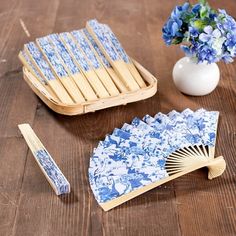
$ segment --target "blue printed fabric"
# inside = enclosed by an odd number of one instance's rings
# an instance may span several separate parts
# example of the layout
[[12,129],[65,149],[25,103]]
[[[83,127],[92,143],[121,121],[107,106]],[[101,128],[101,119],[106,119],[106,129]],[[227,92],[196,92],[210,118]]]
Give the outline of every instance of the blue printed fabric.
[[58,195],[66,193],[68,193],[70,189],[70,186],[67,180],[62,173],[58,167],[52,159],[49,153],[44,149],[39,149],[35,154],[42,168],[43,168],[47,175],[54,184],[55,188],[56,187]]
[[89,64],[88,63],[86,58],[83,53],[79,48],[76,43],[73,39],[73,37],[70,33],[66,32],[62,33],[61,32],[60,36],[65,43],[68,48],[82,69],[82,70],[87,71],[89,71],[91,69]]
[[83,30],[83,31],[89,41],[95,50],[105,66],[109,68],[110,67],[112,66],[110,64],[103,53],[95,41],[86,28],[84,29]]
[[201,109],[194,112],[187,108],[181,113],[173,111],[166,115],[159,113],[153,117],[147,115],[141,120],[136,118],[129,124],[124,124],[121,129],[115,129],[111,135],[107,135],[104,141],[99,142],[98,146],[94,151],[93,155],[90,160],[89,175],[90,184],[96,198],[99,203],[104,203],[134,190],[145,186],[164,178],[168,176],[165,166],[166,159],[172,153],[182,148],[197,145],[215,146],[217,124],[218,116],[218,112],[211,112]]
[[74,75],[75,74],[80,73],[79,69],[78,68],[74,62],[72,58],[60,39],[58,34],[52,34],[46,37],[51,41],[54,46],[55,49],[60,56],[66,66],[70,72],[70,73]]
[[119,41],[109,26],[104,24],[105,25],[102,25],[100,24],[104,31],[107,37],[109,38],[117,52],[118,52],[120,56],[124,61],[126,63],[130,63],[130,60],[127,54]]
[[46,80],[41,76],[39,72],[33,64],[30,58],[25,51],[24,49],[22,52],[21,50],[22,55],[27,63],[29,67],[30,67],[34,74],[43,84],[47,84]]
[[31,43],[25,44],[25,47],[28,51],[35,63],[42,73],[47,80],[52,80],[56,79],[50,67],[50,66],[45,60],[42,53],[41,53],[39,49],[34,42],[29,42]]
[[60,78],[68,76],[68,74],[66,70],[63,65],[61,60],[53,46],[48,37],[46,37],[48,36],[37,39],[38,44],[40,45],[41,49],[44,53],[44,54],[47,58],[51,65],[52,65],[53,69]]
[[96,69],[100,68],[100,64],[88,42],[87,41],[85,36],[82,30],[78,30],[76,31],[72,31],[71,34],[73,35],[77,42],[79,46],[86,56],[90,62],[92,66]]
[[90,26],[96,36],[97,39],[105,50],[108,55],[112,61],[116,61],[120,59],[120,57],[118,53],[115,49],[112,43],[107,35],[107,34],[104,33],[104,29],[103,28],[97,21],[98,20],[90,20],[87,22],[89,26],[89,28]]

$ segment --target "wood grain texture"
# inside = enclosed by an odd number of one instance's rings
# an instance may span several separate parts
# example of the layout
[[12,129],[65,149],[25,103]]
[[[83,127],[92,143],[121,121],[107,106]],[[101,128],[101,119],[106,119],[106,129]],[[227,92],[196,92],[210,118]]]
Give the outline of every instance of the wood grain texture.
[[[192,97],[181,94],[174,86],[171,73],[174,64],[183,54],[177,46],[166,47],[161,38],[161,28],[173,7],[184,1],[144,0],[119,0],[115,1],[103,0],[92,1],[62,0],[41,1],[19,0],[1,0],[0,9],[0,155],[0,235],[28,236],[83,235],[117,235],[177,236],[184,235],[231,236],[236,235],[236,158],[236,63],[226,65],[220,62],[221,78],[219,86],[212,94],[204,97]],[[88,183],[87,169],[90,155],[97,142],[116,127],[120,127],[125,122],[129,122],[135,116],[141,117],[148,113],[152,115],[160,111],[167,112],[173,109],[180,110],[188,107],[194,109],[202,107],[211,110],[220,110],[220,118],[216,154],[224,156],[227,163],[227,169],[223,176],[211,181],[207,180],[207,170],[199,170],[156,188],[108,212],[103,212],[94,199]],[[99,21],[109,24],[120,40],[126,51],[159,79],[159,91],[154,97],[137,103],[112,108],[81,116],[67,117],[53,113],[37,98],[22,79],[21,65],[16,55],[25,43],[52,32],[62,32],[84,27],[86,20],[96,17]],[[17,128],[17,124],[25,122],[30,123],[71,184],[72,194],[61,197],[56,197],[40,171]],[[236,7],[235,0],[216,1],[210,0],[211,5],[217,8],[224,8],[235,17]],[[30,38],[26,35],[20,23],[21,18],[30,34]]]

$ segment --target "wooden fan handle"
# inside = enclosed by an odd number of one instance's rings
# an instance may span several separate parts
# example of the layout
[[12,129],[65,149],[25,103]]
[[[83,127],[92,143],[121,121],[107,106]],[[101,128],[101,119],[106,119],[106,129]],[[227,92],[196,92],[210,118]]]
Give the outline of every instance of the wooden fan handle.
[[220,156],[216,158],[207,166],[208,170],[208,179],[210,179],[210,180],[219,176],[222,175],[226,168],[226,163],[223,157],[224,156]]

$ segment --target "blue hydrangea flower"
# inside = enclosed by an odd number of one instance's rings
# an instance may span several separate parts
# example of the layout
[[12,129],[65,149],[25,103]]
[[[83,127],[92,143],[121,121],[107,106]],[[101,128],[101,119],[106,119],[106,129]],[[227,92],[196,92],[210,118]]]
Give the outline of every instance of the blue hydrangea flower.
[[223,54],[221,59],[226,63],[232,63],[234,61],[231,55],[229,55],[231,54],[227,52]]
[[230,54],[233,58],[234,57],[236,56],[236,34],[232,34],[228,33],[226,37],[225,45],[227,49],[227,50]]
[[169,45],[171,44],[173,39],[177,36],[177,37],[181,37],[182,35],[179,31],[182,25],[182,21],[177,18],[170,18],[167,22],[165,26],[163,28],[163,38],[165,41],[167,45]]
[[174,10],[173,10],[171,14],[171,18],[179,18],[181,17],[183,13],[187,11],[190,5],[187,1],[186,3],[185,3],[181,6],[176,6]]
[[216,61],[217,57],[217,53],[216,50],[215,50],[211,47],[207,45],[200,45],[198,48],[197,56],[200,63],[201,62],[207,61],[208,63],[212,63]]
[[191,36],[195,38],[199,36],[199,32],[198,29],[197,29],[194,27],[190,26],[189,28],[189,32]]
[[184,52],[187,56],[191,57],[193,55],[192,51],[190,47],[185,45],[181,45],[180,47]]
[[192,11],[194,14],[199,13],[199,12],[201,8],[201,4],[196,4],[192,7]]
[[[219,15],[220,20],[217,21],[218,25],[219,28],[229,32],[231,31],[235,33],[236,33],[236,20],[235,22],[234,18],[227,14],[225,10],[219,10]],[[220,19],[223,17],[223,20]]]
[[188,2],[180,6],[175,7],[163,28],[163,39],[167,45],[185,43],[185,45],[181,45],[181,48],[187,56],[194,58],[197,62],[204,62],[213,63],[222,60],[226,62],[232,62],[234,57],[236,57],[236,21],[223,10],[215,11],[210,8],[209,4],[203,1],[199,1],[199,3],[191,6]]
[[225,45],[226,45],[228,49],[234,48],[236,45],[236,34],[232,34],[228,33],[226,36],[226,38]]
[[171,45],[172,44],[174,39],[183,37],[184,32],[181,31],[181,28],[183,24],[183,22],[181,19],[182,14],[189,8],[189,3],[186,3],[182,6],[177,6],[172,12],[170,17],[169,17],[162,30],[163,34],[163,38],[165,42],[167,45]]
[[217,29],[213,30],[212,26],[207,26],[204,28],[204,32],[199,35],[199,40],[203,41],[201,42],[206,42],[210,43],[216,39],[220,38],[221,36],[221,32]]

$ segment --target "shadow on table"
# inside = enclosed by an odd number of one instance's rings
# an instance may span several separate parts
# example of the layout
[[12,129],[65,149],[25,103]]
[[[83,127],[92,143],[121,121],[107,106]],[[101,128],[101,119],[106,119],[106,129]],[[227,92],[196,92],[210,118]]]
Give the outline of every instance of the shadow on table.
[[46,105],[42,105],[42,109],[51,116],[52,116],[55,122],[65,129],[74,136],[83,139],[91,141],[96,141],[104,138],[106,134],[111,133],[115,128],[119,128],[126,122],[130,122],[135,116],[142,118],[145,114],[149,113],[153,113],[153,109],[150,110],[157,98],[155,95],[154,97],[141,101],[135,103],[131,103],[124,106],[123,105],[109,108],[81,115],[71,116],[61,115],[56,113],[49,109]]
[[78,202],[79,201],[78,197],[73,190],[72,188],[71,191],[69,194],[66,194],[59,196],[59,198],[63,203],[68,205],[69,204],[73,204]]
[[[189,174],[185,175],[167,183],[157,187],[117,207],[120,209],[125,209],[131,207],[142,206],[146,207],[153,206],[153,203],[160,204],[160,207],[167,204],[173,204],[173,199],[176,204],[182,204],[178,201],[182,197],[186,196],[192,199],[191,195],[196,194],[196,198],[200,194],[204,193],[207,199],[207,194],[212,195],[210,194],[224,195],[224,189],[234,188],[235,184],[235,179],[225,175],[225,174],[213,180],[207,180],[205,175],[205,179],[202,172],[207,170],[201,169]],[[191,177],[190,175],[195,175],[195,177]]]

